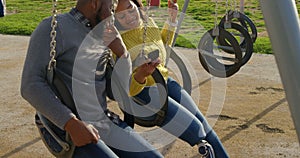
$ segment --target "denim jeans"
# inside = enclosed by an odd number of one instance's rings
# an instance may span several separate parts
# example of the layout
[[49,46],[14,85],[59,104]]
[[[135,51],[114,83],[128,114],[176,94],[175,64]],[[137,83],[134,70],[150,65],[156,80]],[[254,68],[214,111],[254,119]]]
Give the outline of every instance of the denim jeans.
[[3,0],[0,0],[0,17],[3,17],[4,15],[4,5],[2,1]]
[[[216,157],[221,158],[229,157],[226,151],[218,137],[211,127],[208,123],[203,114],[202,114],[190,95],[173,79],[169,77],[167,81],[168,95],[168,110],[166,114],[166,117],[161,127],[168,132],[181,139],[193,146],[197,144],[204,139],[213,146],[215,153]],[[159,99],[150,100],[153,98],[159,98],[160,96],[159,92],[152,89],[152,91],[149,87],[145,87],[142,92],[137,95],[140,99],[144,99],[147,103],[151,100],[151,104],[159,104],[159,102],[154,101]],[[151,91],[151,99],[149,97],[149,91]]]
[[[96,144],[90,144],[83,146],[79,147],[75,147],[74,153],[73,154],[73,158],[93,158],[97,157],[106,158],[128,157],[129,158],[162,158],[163,156],[153,147],[129,126],[125,122],[121,121],[118,124],[112,123],[116,126],[113,126],[111,131],[105,136]],[[45,142],[51,153],[52,152],[58,153],[63,150],[62,148],[51,135],[43,126],[36,116],[36,123]],[[117,147],[119,146],[109,146],[106,144],[112,144],[112,142],[117,143],[115,144],[121,143],[120,144],[124,143],[129,146],[135,149],[143,149],[142,151],[138,151],[122,150]],[[59,136],[61,140],[64,140],[66,133],[60,129],[50,122],[48,122],[49,127],[55,132],[57,136]],[[103,134],[99,130],[100,136]],[[101,140],[103,139],[107,141]]]
[[[74,158],[93,158],[97,157],[106,158],[113,158],[117,157],[126,158],[162,158],[163,156],[153,147],[144,139],[129,126],[125,122],[121,121],[115,126],[111,128],[111,132],[107,133],[102,132],[102,139],[96,144],[91,144],[81,147],[76,147],[74,154]],[[124,144],[125,146],[129,146],[134,149],[145,149],[142,151],[132,151],[124,149],[118,148],[119,146],[113,144]],[[100,135],[101,138],[101,131],[99,131]],[[108,146],[112,144],[115,146]]]

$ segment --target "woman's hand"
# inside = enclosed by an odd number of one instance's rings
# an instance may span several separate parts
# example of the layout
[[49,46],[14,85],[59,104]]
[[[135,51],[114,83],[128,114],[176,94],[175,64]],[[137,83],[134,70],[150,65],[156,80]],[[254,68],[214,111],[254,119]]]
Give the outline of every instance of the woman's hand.
[[148,63],[143,64],[136,69],[136,72],[134,76],[134,79],[141,84],[144,84],[146,81],[146,77],[152,74],[157,66],[161,63],[161,61],[158,57],[157,59]]
[[168,0],[168,8],[169,18],[170,22],[175,23],[176,21],[178,11],[178,7],[177,0]]

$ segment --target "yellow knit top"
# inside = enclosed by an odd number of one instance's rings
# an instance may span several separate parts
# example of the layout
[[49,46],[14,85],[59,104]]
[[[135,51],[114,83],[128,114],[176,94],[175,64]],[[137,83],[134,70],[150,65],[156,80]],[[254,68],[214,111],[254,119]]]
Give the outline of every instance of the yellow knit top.
[[[146,55],[155,50],[159,49],[159,58],[161,59],[162,63],[157,66],[158,69],[166,81],[168,77],[168,69],[164,67],[166,59],[166,53],[165,44],[170,45],[173,40],[175,27],[170,25],[166,22],[163,27],[161,31],[160,30],[151,17],[149,20],[147,26],[147,33],[146,35],[144,51]],[[144,25],[142,22],[140,26],[131,30],[123,31],[120,32],[124,43],[131,57],[131,60],[134,61],[138,56],[141,52],[143,47],[144,29]],[[133,67],[133,71],[129,93],[130,96],[134,96],[141,92],[145,86],[151,86],[155,84],[155,82],[152,76],[148,76],[145,83],[141,84],[136,81],[133,76],[135,72],[136,67]]]

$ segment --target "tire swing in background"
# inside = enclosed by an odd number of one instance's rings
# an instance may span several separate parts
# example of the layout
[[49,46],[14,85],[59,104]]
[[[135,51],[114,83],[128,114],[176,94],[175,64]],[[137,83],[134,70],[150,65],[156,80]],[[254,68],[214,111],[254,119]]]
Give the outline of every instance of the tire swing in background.
[[[225,21],[235,22],[239,22],[249,33],[253,43],[256,41],[257,37],[257,30],[255,25],[251,19],[243,13],[238,11],[239,10],[233,10],[235,11],[229,10],[226,14],[221,20],[219,24],[221,26],[225,26],[223,25],[227,22]],[[226,17],[227,14],[227,19]]]
[[[210,30],[203,35],[200,41],[198,46],[199,58],[200,62],[205,70],[214,76],[224,78],[229,77],[238,72],[242,64],[242,51],[237,40],[228,32],[222,28],[217,26],[217,27]],[[215,41],[218,36],[223,36],[224,39],[229,42],[232,47],[234,54],[226,55],[229,53],[225,53],[219,49],[216,50]]]
[[[198,45],[198,53],[200,62],[204,69],[209,73],[214,76],[224,78],[232,76],[234,74],[239,71],[239,70],[242,65],[242,51],[240,46],[238,42],[233,35],[221,27],[217,25],[217,0],[215,0],[215,24],[214,28],[206,32],[202,37]],[[225,41],[227,41],[232,48],[232,53],[230,54],[226,52],[225,52],[221,49],[219,49],[223,47],[217,42],[218,37],[222,37]]]
[[[243,55],[242,56],[242,66],[246,64],[248,62],[252,55],[253,51],[253,44],[256,40],[257,36],[257,31],[256,27],[249,17],[235,9],[236,8],[236,0],[235,0],[235,4],[234,8],[232,3],[232,7],[234,11],[227,11],[228,5],[228,1],[226,1],[226,13],[224,17],[220,20],[219,26],[230,32],[238,41],[242,50]],[[217,40],[219,44],[221,49],[230,54],[234,53],[232,49],[230,44],[221,36],[219,36]]]
[[[252,55],[253,51],[253,43],[251,38],[249,34],[245,28],[238,24],[234,23],[230,23],[230,27],[226,28],[222,28],[225,29],[227,31],[231,31],[229,32],[233,35],[237,35],[237,33],[239,37],[234,39],[237,39],[242,52],[242,61],[241,66],[245,65],[248,62]],[[227,42],[223,36],[218,36],[217,42],[219,43],[219,48],[220,48],[224,51],[230,54],[233,54],[234,52],[234,51],[231,44]]]

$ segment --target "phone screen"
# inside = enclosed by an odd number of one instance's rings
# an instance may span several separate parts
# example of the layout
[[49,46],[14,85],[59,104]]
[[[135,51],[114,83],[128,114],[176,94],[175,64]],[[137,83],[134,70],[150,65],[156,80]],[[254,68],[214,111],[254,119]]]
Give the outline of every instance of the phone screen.
[[148,58],[152,60],[150,61],[152,61],[156,60],[159,56],[159,50],[157,49],[153,51],[148,54]]

